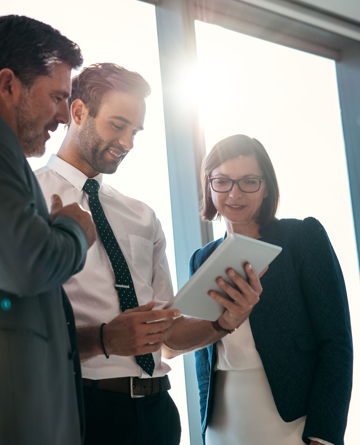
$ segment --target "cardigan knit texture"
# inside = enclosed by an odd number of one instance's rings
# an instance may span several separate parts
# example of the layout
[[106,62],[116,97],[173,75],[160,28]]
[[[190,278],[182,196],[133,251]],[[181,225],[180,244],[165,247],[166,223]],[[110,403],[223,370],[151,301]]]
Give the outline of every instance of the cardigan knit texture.
[[[256,347],[262,361],[279,414],[286,423],[307,415],[302,441],[309,443],[308,437],[317,437],[336,445],[343,445],[352,385],[352,367],[353,357],[350,318],[345,285],[338,260],[323,226],[315,218],[307,218],[303,221],[292,219],[275,220],[260,231],[261,241],[281,246],[283,251],[270,265],[268,270],[261,279],[263,290],[259,302],[253,309],[249,319]],[[206,348],[196,351],[195,355],[199,392],[203,442],[211,411],[216,359],[216,346],[212,344]],[[195,251],[190,260],[190,275],[191,277],[225,239],[221,238]]]

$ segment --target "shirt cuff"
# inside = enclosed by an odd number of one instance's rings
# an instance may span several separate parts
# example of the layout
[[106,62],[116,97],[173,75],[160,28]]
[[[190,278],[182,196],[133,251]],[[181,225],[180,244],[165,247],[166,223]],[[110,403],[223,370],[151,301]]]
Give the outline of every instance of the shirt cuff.
[[325,445],[335,445],[331,443],[321,439],[310,437],[307,438],[310,440],[316,441],[318,442]]

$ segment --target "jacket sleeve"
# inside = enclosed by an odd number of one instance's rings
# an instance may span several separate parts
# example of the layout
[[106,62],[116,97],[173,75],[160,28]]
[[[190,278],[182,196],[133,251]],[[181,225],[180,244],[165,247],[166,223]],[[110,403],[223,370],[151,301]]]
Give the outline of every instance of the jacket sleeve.
[[201,420],[202,430],[204,430],[206,419],[206,412],[208,400],[209,387],[210,381],[210,367],[208,349],[204,347],[203,349],[195,351],[195,359],[196,371],[199,393],[200,412]]
[[192,255],[189,262],[189,277],[190,279],[195,272],[199,268],[195,266],[195,260],[197,252],[201,249],[197,249]]
[[317,369],[314,378],[303,437],[317,437],[336,445],[342,445],[346,425],[352,385],[352,373],[353,353],[349,310],[344,280],[338,260],[323,226],[313,218],[307,218],[302,222],[301,227],[298,248],[301,253],[300,282],[319,348]]
[[[204,442],[204,431],[206,423],[206,414],[208,401],[208,397],[210,381],[210,374],[211,372],[209,358],[208,348],[204,348],[194,352],[195,358],[195,362],[199,394],[200,411],[201,421],[203,436],[203,444]],[[201,249],[197,249],[192,255],[189,262],[189,277],[190,279],[199,267],[199,266],[196,262],[196,254]]]
[[[70,276],[82,269],[86,258],[87,244],[85,233],[77,222],[71,218],[62,216],[58,218],[51,225],[49,220],[39,214],[37,204],[43,199],[39,187],[37,201],[31,186],[31,171],[23,154],[15,135],[1,134],[0,150],[0,290],[22,296],[30,296],[45,292],[56,286],[62,285]],[[33,183],[37,186],[36,178]]]

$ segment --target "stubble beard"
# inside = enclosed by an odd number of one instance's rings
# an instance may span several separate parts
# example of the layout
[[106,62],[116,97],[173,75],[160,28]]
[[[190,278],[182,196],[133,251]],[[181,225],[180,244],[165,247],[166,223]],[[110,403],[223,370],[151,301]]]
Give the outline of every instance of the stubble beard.
[[18,138],[22,147],[26,157],[41,157],[45,151],[45,147],[43,131],[39,134],[37,122],[30,117],[33,116],[33,111],[31,105],[32,93],[24,88],[23,89],[20,96],[19,105],[16,107],[15,112]]
[[77,134],[76,139],[76,144],[83,158],[90,166],[93,170],[99,173],[111,174],[115,172],[125,156],[119,158],[119,162],[106,162],[104,159],[105,153],[109,147],[103,138],[98,134],[96,127],[95,119],[88,115],[83,126]]

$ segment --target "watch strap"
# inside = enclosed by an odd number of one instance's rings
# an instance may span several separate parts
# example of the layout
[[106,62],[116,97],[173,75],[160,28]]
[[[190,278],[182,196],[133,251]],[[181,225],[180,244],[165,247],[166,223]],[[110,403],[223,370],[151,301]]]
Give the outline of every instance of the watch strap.
[[221,327],[218,321],[218,320],[214,321],[212,323],[213,328],[218,332],[226,335],[229,334],[233,333],[237,328],[235,328],[231,330],[227,330]]

